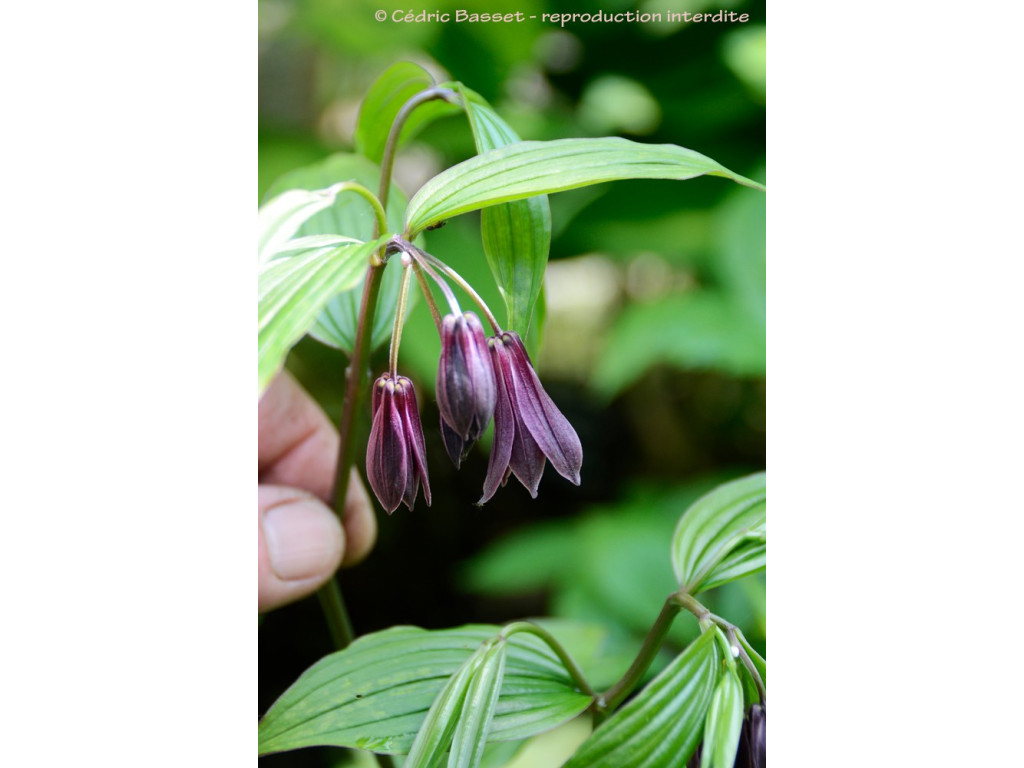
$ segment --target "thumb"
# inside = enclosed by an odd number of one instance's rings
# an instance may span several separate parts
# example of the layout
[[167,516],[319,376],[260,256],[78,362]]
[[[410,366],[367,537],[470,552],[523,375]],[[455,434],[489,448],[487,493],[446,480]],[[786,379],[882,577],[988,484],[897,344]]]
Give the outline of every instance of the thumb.
[[266,612],[310,594],[331,577],[340,564],[345,548],[345,536],[341,525],[334,513],[317,498],[297,489],[280,486],[259,485],[259,612]]

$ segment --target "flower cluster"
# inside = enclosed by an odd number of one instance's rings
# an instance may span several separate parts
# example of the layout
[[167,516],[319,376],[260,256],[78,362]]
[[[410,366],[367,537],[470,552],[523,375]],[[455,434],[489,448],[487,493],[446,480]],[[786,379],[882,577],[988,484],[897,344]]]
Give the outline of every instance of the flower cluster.
[[[488,338],[476,313],[460,311],[450,290],[434,268],[441,269],[462,280],[436,259],[403,241],[399,246],[407,273],[400,302],[403,306],[411,268],[422,269],[439,283],[454,311],[441,318],[427,290],[423,291],[434,313],[442,343],[436,386],[442,436],[447,453],[457,468],[494,417],[494,439],[480,504],[487,502],[513,474],[535,498],[547,460],[564,477],[579,486],[583,451],[575,430],[543,389],[520,337],[514,332],[501,330],[485,305],[478,301],[497,333]],[[392,340],[391,370],[373,383],[372,427],[367,449],[367,475],[371,488],[390,515],[402,502],[412,510],[421,484],[428,507],[430,499],[424,440],[412,381],[395,373],[403,312],[398,312]]]

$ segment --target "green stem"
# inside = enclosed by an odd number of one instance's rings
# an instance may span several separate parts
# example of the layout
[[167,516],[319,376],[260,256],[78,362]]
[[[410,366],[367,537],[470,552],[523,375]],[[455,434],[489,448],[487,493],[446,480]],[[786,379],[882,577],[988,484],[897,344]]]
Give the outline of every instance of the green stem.
[[399,137],[406,120],[414,109],[424,103],[438,99],[442,99],[451,103],[457,103],[458,96],[450,89],[439,87],[433,87],[418,93],[407,100],[397,114],[389,132],[386,142],[381,165],[381,179],[378,198],[381,204],[386,207],[392,172]]
[[757,687],[762,703],[766,702],[766,689],[763,681],[755,665],[743,645],[737,641],[737,636],[742,636],[742,632],[735,625],[712,613],[704,605],[688,594],[681,591],[674,596],[681,606],[697,617],[702,624],[713,623],[724,629],[732,648],[737,650],[740,659]]
[[[351,358],[346,373],[346,390],[339,422],[339,450],[334,485],[331,496],[331,505],[340,520],[344,519],[344,509],[355,451],[353,426],[360,398],[368,383],[370,346],[375,313],[383,272],[386,265],[385,245],[371,256],[366,275]],[[378,237],[387,230],[386,207],[398,137],[406,119],[415,107],[433,99],[454,97],[454,93],[446,89],[432,88],[412,97],[401,109],[393,122],[384,151],[379,192],[376,198],[360,185],[354,185],[348,188],[362,195],[373,203],[376,216],[374,238]],[[348,646],[355,635],[335,576],[317,592],[335,644],[339,650]],[[393,768],[394,764],[390,756],[374,754],[378,764],[384,768]]]
[[[403,263],[403,275],[397,305],[389,353],[389,371],[392,379],[396,378],[397,374],[398,356],[404,322],[409,285],[411,274],[411,258],[408,263]],[[405,255],[402,262],[406,260]]]
[[755,684],[762,704],[766,703],[766,689],[763,681],[757,669],[749,655],[741,643],[738,642],[737,635],[743,635],[737,628],[727,628],[726,631],[731,647],[738,650],[738,655]]
[[674,619],[682,607],[676,599],[675,593],[667,598],[660,613],[645,639],[640,651],[631,665],[621,679],[606,692],[598,697],[594,705],[595,726],[604,720],[630,693],[640,681],[659,651]]
[[368,366],[370,338],[384,264],[371,263],[367,271],[352,357],[347,370],[347,385],[339,425],[340,446],[332,504],[333,509],[342,517],[348,488],[351,468],[354,462],[353,426],[359,400],[368,383]]
[[[374,317],[384,268],[386,264],[383,247],[371,257],[366,275],[351,360],[346,372],[346,390],[338,429],[340,442],[334,485],[330,498],[332,507],[340,520],[344,519],[344,509],[355,452],[353,427],[360,397],[367,383],[370,346]],[[364,186],[354,183],[346,183],[341,187],[361,195],[372,204],[375,214],[375,229],[373,237],[379,237],[387,228],[386,207],[398,138],[405,121],[416,106],[436,98],[455,99],[454,91],[432,87],[408,99],[395,118],[384,151],[379,192],[376,198]],[[347,646],[354,637],[352,626],[335,576],[317,592],[334,641],[339,650]]]
[[502,629],[500,636],[507,638],[517,633],[529,633],[541,639],[556,654],[579,689],[588,696],[594,697],[596,694],[576,662],[552,634],[542,627],[531,622],[520,621],[509,624]]
[[431,265],[438,269],[467,293],[482,311],[496,333],[501,333],[502,330],[492,312],[482,298],[465,279],[449,266],[432,255],[417,248],[417,252]]
[[[366,382],[369,352],[369,339],[384,265],[375,254],[367,271],[352,357],[347,372],[347,386],[338,428],[340,441],[334,486],[331,496],[331,507],[343,523],[351,469],[354,459],[353,423],[360,396]],[[332,576],[328,582],[318,590],[317,595],[326,618],[336,649],[341,650],[348,646],[355,636],[336,576]]]
[[354,633],[337,580],[332,577],[317,593],[321,606],[326,618],[333,643],[338,650],[344,649],[354,640]]
[[433,319],[439,333],[442,331],[442,319],[436,302],[433,296],[429,285],[423,273],[423,269],[418,262],[413,260],[413,270]]

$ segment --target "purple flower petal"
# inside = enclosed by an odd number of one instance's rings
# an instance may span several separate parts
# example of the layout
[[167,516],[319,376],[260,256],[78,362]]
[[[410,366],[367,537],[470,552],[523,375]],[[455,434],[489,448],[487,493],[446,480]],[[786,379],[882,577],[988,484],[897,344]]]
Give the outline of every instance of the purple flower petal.
[[[532,497],[536,498],[546,461],[545,455],[524,425],[520,412],[514,409],[515,427],[509,463],[509,469],[529,491]],[[495,345],[495,351],[501,360],[502,383],[508,393],[514,386],[510,351],[507,345]]]
[[465,443],[475,442],[486,428],[495,407],[496,389],[492,364],[482,325],[475,314],[468,312],[460,316],[448,315],[443,319],[441,330],[442,348],[437,377],[437,400],[442,419]]
[[487,474],[485,478],[482,497],[476,504],[481,505],[491,499],[498,488],[507,478],[515,430],[515,418],[512,403],[504,383],[499,355],[495,348],[501,345],[500,339],[492,339],[491,359],[493,364],[496,387],[496,405],[494,414],[495,430]]
[[412,509],[420,481],[423,485],[424,498],[428,508],[431,503],[431,495],[428,478],[424,437],[413,384],[408,378],[399,376],[395,386],[395,397],[402,415],[404,434],[409,453],[410,476],[407,482],[404,500],[409,509]]
[[367,448],[367,478],[372,489],[389,515],[403,502],[412,510],[422,482],[426,504],[430,506],[431,498],[426,462],[425,444],[412,382],[408,378],[399,376],[393,379],[387,373],[375,381],[372,392],[373,421]]
[[441,432],[446,451],[456,469],[460,468],[462,459],[463,461],[470,445],[461,438],[442,418],[440,421]]
[[508,387],[520,417],[520,421],[558,472],[576,485],[580,485],[580,471],[582,463],[582,448],[578,437],[571,425],[544,390],[529,360],[527,353],[519,336],[513,332],[506,332],[501,336],[508,353],[508,369],[511,373],[512,385]]
[[[391,515],[401,502],[405,491],[408,476],[412,468],[409,464],[403,432],[402,416],[394,405],[394,382],[378,380],[374,388],[374,399],[376,406],[367,452],[367,477],[372,489],[386,511]],[[379,384],[383,385],[378,393]]]

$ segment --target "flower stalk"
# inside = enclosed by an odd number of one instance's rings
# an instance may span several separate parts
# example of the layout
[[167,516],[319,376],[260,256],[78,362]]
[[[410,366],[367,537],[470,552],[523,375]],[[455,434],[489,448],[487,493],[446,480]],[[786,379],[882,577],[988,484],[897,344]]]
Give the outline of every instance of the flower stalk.
[[581,692],[589,696],[597,696],[578,665],[568,652],[551,633],[539,625],[528,621],[511,622],[503,628],[499,636],[506,639],[517,633],[529,633],[541,639],[557,656]]
[[[344,516],[344,509],[355,452],[353,426],[361,394],[369,380],[368,365],[371,334],[386,257],[384,248],[372,256],[367,269],[350,364],[346,370],[346,387],[338,429],[340,441],[334,486],[331,495],[331,507],[341,520]],[[458,97],[449,89],[434,87],[416,94],[405,103],[392,124],[383,154],[381,176],[376,200],[374,237],[378,237],[387,229],[386,208],[398,139],[407,118],[417,106],[439,98],[450,101]],[[337,649],[341,650],[350,644],[355,635],[336,577],[332,577],[330,582],[320,589],[317,594]],[[361,191],[353,186],[352,190],[370,199]],[[388,758],[382,765],[391,765]]]
[[595,726],[605,719],[619,706],[638,684],[658,653],[675,617],[680,611],[682,606],[675,599],[677,595],[673,593],[666,600],[659,615],[647,635],[637,656],[621,679],[606,692],[600,695],[593,704]]

